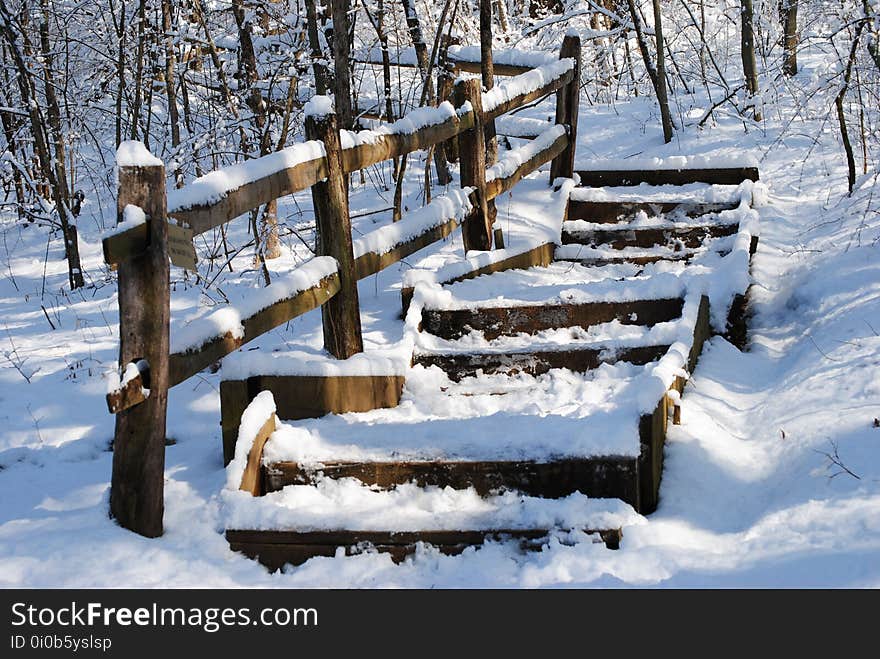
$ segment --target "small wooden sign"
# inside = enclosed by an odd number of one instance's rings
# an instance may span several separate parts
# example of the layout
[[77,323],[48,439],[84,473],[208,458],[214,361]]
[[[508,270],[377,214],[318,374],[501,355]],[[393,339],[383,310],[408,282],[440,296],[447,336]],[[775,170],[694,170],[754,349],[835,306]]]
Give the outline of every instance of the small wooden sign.
[[195,249],[193,243],[193,230],[170,222],[168,224],[168,250],[170,258],[172,264],[190,271],[195,271],[197,261]]

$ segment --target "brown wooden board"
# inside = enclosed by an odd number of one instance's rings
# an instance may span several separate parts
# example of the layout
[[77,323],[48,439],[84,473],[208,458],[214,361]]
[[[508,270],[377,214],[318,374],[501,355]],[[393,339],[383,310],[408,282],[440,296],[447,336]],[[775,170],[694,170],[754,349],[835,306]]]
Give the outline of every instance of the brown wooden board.
[[486,374],[507,373],[511,374],[522,373],[533,375],[541,375],[553,369],[565,368],[577,372],[584,372],[597,368],[603,363],[627,362],[640,365],[657,360],[667,352],[669,345],[658,345],[627,348],[607,352],[593,348],[523,352],[497,353],[432,354],[422,353],[413,355],[413,363],[425,366],[436,366],[442,369],[452,381],[458,381],[467,377],[474,377],[480,372]]
[[405,379],[402,375],[336,376],[266,375],[235,381],[221,381],[221,413],[223,433],[224,459],[226,463],[232,458],[241,416],[249,403],[260,391],[271,391],[276,402],[277,416],[282,419],[291,420],[319,417],[329,413],[362,412],[380,408],[394,407],[399,403]]
[[595,223],[613,223],[632,220],[639,211],[643,211],[650,216],[673,213],[679,214],[686,217],[696,217],[705,214],[738,208],[739,203],[715,203],[711,204],[686,202],[629,202],[607,201],[582,201],[570,199],[567,206],[566,220],[573,220],[579,219]]
[[622,249],[626,247],[637,247],[646,248],[678,243],[687,248],[693,249],[701,246],[707,238],[725,237],[736,234],[739,229],[738,223],[690,227],[646,228],[594,230],[580,230],[563,227],[562,240],[563,244],[607,245],[615,249]]
[[568,327],[587,327],[616,320],[624,324],[651,325],[680,318],[684,300],[678,297],[646,300],[517,306],[484,307],[460,309],[422,309],[422,330],[447,339],[456,339],[473,330],[481,330],[488,341],[503,335],[514,335],[520,333],[535,333],[543,330]]
[[267,418],[255,437],[248,456],[239,489],[250,493],[254,496],[261,496],[264,492],[264,481],[262,477],[262,464],[263,447],[276,428],[274,413]]
[[458,219],[450,219],[446,222],[431,228],[389,251],[381,254],[374,252],[365,253],[355,259],[355,269],[358,280],[370,276],[428,246],[450,235],[459,225]]
[[326,462],[314,467],[304,466],[294,462],[278,462],[264,467],[264,486],[267,493],[281,490],[288,485],[314,485],[319,477],[338,479],[352,477],[368,485],[386,489],[413,481],[421,487],[433,486],[460,489],[472,487],[483,497],[497,490],[516,490],[533,497],[561,498],[577,492],[596,498],[618,498],[634,505],[637,499],[636,458],[619,456],[598,456],[593,457],[564,457],[545,462],[533,461],[401,461],[379,462]]
[[[432,545],[444,554],[457,555],[469,547],[481,545],[488,540],[519,539],[523,549],[539,550],[550,531],[543,529],[500,529],[480,531],[424,531],[402,532],[360,531],[332,531],[310,532],[226,530],[226,537],[232,551],[240,552],[249,557],[255,559],[271,570],[277,570],[287,564],[300,565],[310,558],[319,556],[334,557],[338,547],[343,547],[348,555],[359,553],[368,546],[381,553],[389,553],[395,562],[400,562],[415,552],[416,545],[421,542]],[[596,534],[609,549],[618,549],[622,535],[622,529],[583,529],[586,533]]]
[[739,167],[735,168],[703,168],[640,170],[577,170],[581,180],[580,185],[587,187],[627,186],[645,183],[652,185],[681,185],[698,182],[721,185],[736,185],[745,180],[759,181],[759,173],[757,167]]
[[180,383],[237,349],[242,345],[268,331],[285,323],[294,318],[320,306],[339,291],[339,276],[335,273],[324,278],[313,287],[277,302],[247,318],[243,319],[244,336],[240,338],[234,337],[230,332],[206,342],[196,350],[174,353],[170,357],[170,382],[172,386]]
[[[442,286],[488,274],[514,269],[524,269],[541,266],[547,266],[553,261],[556,247],[556,243],[544,243],[529,250],[483,266],[476,267],[464,274],[439,282]],[[402,307],[404,316],[408,310],[414,290],[412,287],[404,287],[401,291]]]
[[111,414],[115,414],[134,406],[146,400],[148,396],[144,395],[144,391],[149,389],[149,367],[146,360],[139,360],[136,364],[140,372],[137,376],[128,381],[125,385],[107,394],[106,398],[108,409]]

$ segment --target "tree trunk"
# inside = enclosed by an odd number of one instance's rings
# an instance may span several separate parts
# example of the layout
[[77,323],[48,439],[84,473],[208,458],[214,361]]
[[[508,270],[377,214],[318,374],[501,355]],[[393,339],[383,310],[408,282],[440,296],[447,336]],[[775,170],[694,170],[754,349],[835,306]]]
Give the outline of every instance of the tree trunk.
[[[487,91],[494,87],[494,80],[492,22],[492,0],[480,0],[480,35],[481,57],[481,75],[483,88]],[[486,163],[490,166],[497,161],[497,151],[498,151],[494,120],[487,120],[485,124]]]
[[351,67],[349,43],[350,22],[349,15],[350,5],[349,0],[330,0],[331,12],[333,23],[333,33],[332,48],[334,60],[334,87],[335,109],[340,129],[352,130],[354,124],[351,97],[351,86],[350,75]]
[[142,102],[143,66],[146,36],[145,34],[146,24],[146,0],[140,0],[138,8],[138,31],[136,55],[135,91],[132,109],[132,120],[130,134],[130,139],[134,140],[138,140],[138,125],[140,117],[140,109]]
[[[176,79],[176,59],[174,43],[170,33],[173,25],[173,14],[172,0],[162,0],[162,20],[163,38],[165,45],[165,82],[171,132],[172,149],[176,149],[180,144],[180,120],[177,102],[175,79]],[[174,171],[176,187],[183,187],[183,174],[179,167]],[[179,156],[175,160],[180,161]]]
[[753,4],[751,0],[741,0],[741,53],[745,83],[748,95],[754,104],[754,120],[761,121],[762,115],[755,98],[759,91],[759,87],[755,48]]
[[856,57],[857,50],[861,35],[866,23],[862,21],[857,24],[846,65],[844,70],[843,83],[835,99],[835,105],[848,168],[848,192],[852,194],[856,180],[856,169],[854,153],[847,129],[844,107],[844,101],[849,86]]
[[668,96],[666,86],[661,17],[660,13],[659,0],[653,0],[656,40],[658,60],[658,66],[656,70],[652,61],[648,43],[645,37],[640,15],[635,4],[635,0],[627,0],[631,19],[635,30],[638,44],[647,71],[654,87],[661,113],[661,119],[665,143],[671,142],[674,124],[673,124],[668,102]]
[[317,11],[315,5],[315,0],[305,0],[306,13],[307,17],[307,30],[313,71],[315,81],[316,95],[324,95],[328,94],[329,78],[326,65],[326,58],[321,47],[318,29]]
[[783,71],[786,75],[791,76],[795,75],[798,69],[797,58],[797,50],[799,38],[797,24],[798,4],[798,0],[781,0],[780,5],[780,16],[783,28],[783,40],[784,50]]

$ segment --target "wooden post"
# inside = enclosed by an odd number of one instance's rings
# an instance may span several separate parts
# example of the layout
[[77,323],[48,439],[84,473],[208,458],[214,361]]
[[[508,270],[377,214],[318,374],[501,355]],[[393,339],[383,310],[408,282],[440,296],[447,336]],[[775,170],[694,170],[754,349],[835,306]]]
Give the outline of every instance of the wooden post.
[[145,252],[118,263],[118,297],[120,316],[120,367],[143,358],[148,364],[148,377],[144,385],[150,392],[146,400],[116,415],[110,500],[110,513],[121,526],[147,537],[159,537],[162,532],[167,396],[169,381],[169,324],[170,312],[169,261],[167,242],[165,167],[159,164],[150,166],[119,166],[118,219],[127,205],[139,206],[149,219],[149,245]]
[[574,75],[570,83],[561,88],[557,91],[555,123],[568,125],[568,144],[559,156],[553,159],[551,164],[550,185],[558,177],[573,177],[577,131],[581,62],[581,47],[580,38],[575,35],[568,35],[564,38],[560,53],[560,59],[569,58],[575,58],[575,66]]
[[322,115],[307,115],[305,122],[306,138],[312,140],[319,140],[324,143],[328,165],[328,177],[312,186],[312,195],[317,227],[317,251],[319,255],[333,256],[339,264],[340,291],[322,306],[323,331],[325,348],[337,359],[346,359],[363,350],[358,293],[351,234],[346,178],[343,168],[339,129],[335,112]]
[[460,177],[462,187],[472,187],[476,189],[474,206],[463,222],[463,239],[465,251],[474,250],[489,250],[492,246],[492,228],[487,206],[485,174],[486,170],[486,158],[480,84],[478,79],[457,79],[455,86],[455,105],[460,109],[467,101],[472,105],[474,118],[473,128],[458,134],[458,145],[460,165]]

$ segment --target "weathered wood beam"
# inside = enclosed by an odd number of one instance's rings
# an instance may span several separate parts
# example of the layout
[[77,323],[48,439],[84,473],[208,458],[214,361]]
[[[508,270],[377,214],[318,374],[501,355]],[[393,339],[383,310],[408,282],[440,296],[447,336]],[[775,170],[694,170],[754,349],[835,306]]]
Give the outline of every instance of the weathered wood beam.
[[519,166],[516,171],[507,177],[492,179],[486,183],[486,193],[487,199],[493,199],[510,190],[524,177],[537,170],[540,166],[553,159],[565,150],[569,142],[568,134],[563,134],[558,137],[547,147]]
[[139,206],[151,219],[148,249],[119,265],[118,292],[120,327],[119,365],[146,360],[150,367],[150,396],[140,403],[116,414],[110,496],[110,513],[120,526],[147,537],[161,537],[163,530],[164,496],[164,467],[166,432],[167,393],[169,386],[170,277],[166,218],[165,167],[160,163],[147,166],[120,166],[118,172],[119,189],[117,202],[118,218],[122,218],[126,205]]
[[264,485],[262,475],[262,457],[265,444],[276,428],[275,415],[273,411],[265,421],[256,435],[248,455],[239,489],[248,492],[254,496],[260,496],[264,494]]
[[325,478],[338,479],[352,477],[367,485],[387,489],[413,481],[421,487],[433,486],[460,489],[472,487],[483,497],[499,489],[514,489],[527,495],[549,498],[561,498],[578,491],[590,497],[603,498],[616,498],[633,503],[637,492],[634,458],[619,456],[597,456],[593,457],[562,457],[546,461],[521,460],[473,461],[454,460],[364,461],[322,461],[320,465],[312,466],[291,462],[275,462],[264,467],[264,492],[276,492],[289,485],[315,485],[319,475]]
[[[476,531],[424,531],[404,532],[370,531],[327,531],[313,532],[229,530],[225,532],[231,550],[257,560],[271,570],[278,570],[287,564],[300,565],[311,558],[320,556],[335,557],[338,547],[343,547],[348,555],[358,553],[363,545],[369,545],[379,552],[391,554],[392,560],[399,563],[415,552],[417,543],[421,542],[435,546],[442,554],[457,555],[470,546],[479,546],[488,540],[519,539],[523,549],[539,550],[545,543],[539,542],[551,532],[546,529],[499,529]],[[618,529],[580,529],[587,533],[596,534],[609,549],[618,549],[623,533]]]
[[757,167],[729,167],[727,168],[697,168],[638,170],[578,170],[577,172],[581,179],[581,185],[590,187],[627,186],[645,183],[652,185],[680,185],[699,182],[720,185],[736,185],[746,180],[759,181],[759,172]]
[[660,359],[669,350],[669,345],[651,345],[625,348],[613,351],[596,348],[572,348],[561,350],[534,350],[527,352],[511,352],[505,353],[485,352],[441,354],[422,353],[413,355],[413,363],[424,366],[436,366],[443,370],[452,381],[459,381],[467,377],[476,376],[480,371],[484,374],[509,373],[523,373],[535,376],[543,375],[551,370],[564,368],[576,372],[586,372],[597,368],[604,363],[628,362],[637,365],[643,365]]
[[579,326],[584,328],[617,320],[623,324],[638,325],[652,325],[681,317],[684,300],[680,298],[661,298],[655,299],[616,301],[603,301],[565,304],[555,303],[542,305],[486,306],[473,309],[434,309],[426,308],[422,310],[422,326],[424,331],[446,339],[456,339],[473,330],[483,331],[485,338],[491,340],[503,335],[515,335],[522,332],[531,334],[548,329]]
[[570,69],[543,86],[534,90],[520,94],[504,102],[485,112],[485,117],[494,119],[500,116],[550,94],[565,86],[572,81],[575,74],[575,69]]
[[170,354],[170,382],[172,386],[180,383],[262,334],[322,305],[339,291],[339,275],[335,273],[319,281],[315,286],[279,301],[242,320],[244,331],[242,337],[238,338],[229,333],[215,337],[195,350],[174,353]]

